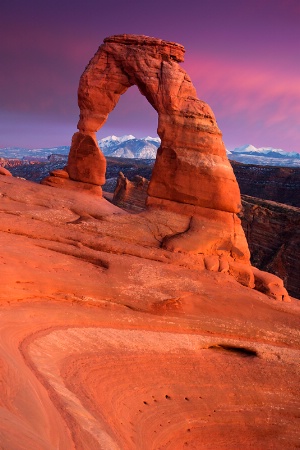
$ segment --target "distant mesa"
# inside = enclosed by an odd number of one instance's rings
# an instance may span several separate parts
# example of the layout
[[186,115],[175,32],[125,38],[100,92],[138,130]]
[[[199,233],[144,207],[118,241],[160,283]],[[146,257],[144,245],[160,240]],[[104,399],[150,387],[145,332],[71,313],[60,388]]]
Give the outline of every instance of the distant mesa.
[[[73,135],[66,171],[68,175],[63,177],[56,173],[43,182],[76,190],[76,182],[81,190],[101,196],[101,187],[105,182],[106,160],[97,143],[96,133],[104,124],[120,98],[131,86],[136,85],[158,114],[158,134],[161,140],[148,190],[147,211],[155,209],[166,213],[165,222],[178,221],[178,214],[188,217],[187,226],[175,234],[161,236],[161,247],[171,252],[202,255],[207,270],[222,271],[226,270],[244,285],[253,288],[257,278],[259,289],[263,290],[264,274],[255,277],[251,266],[248,245],[239,219],[236,214],[241,210],[241,199],[239,187],[227,156],[222,137],[211,108],[197,97],[196,91],[189,76],[178,64],[184,60],[184,46],[175,43],[145,36],[129,35],[117,35],[105,39],[81,76],[78,91],[78,102],[80,110],[79,131]],[[275,298],[288,299],[287,294],[279,278],[274,293]],[[266,281],[268,294],[272,295],[269,277]]]

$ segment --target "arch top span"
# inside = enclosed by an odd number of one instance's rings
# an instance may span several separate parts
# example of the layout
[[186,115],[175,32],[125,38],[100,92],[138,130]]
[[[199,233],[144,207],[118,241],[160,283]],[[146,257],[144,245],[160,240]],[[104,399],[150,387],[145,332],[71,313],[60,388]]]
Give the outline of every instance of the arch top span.
[[[103,43],[89,63],[80,80],[78,92],[78,102],[80,110],[80,119],[78,125],[79,131],[92,135],[102,127],[110,113],[116,105],[121,95],[132,85],[136,85],[159,115],[165,110],[169,109],[169,104],[175,103],[175,98],[171,99],[168,90],[168,86],[178,84],[177,89],[178,91],[182,84],[191,84],[190,79],[178,63],[183,61],[185,50],[182,45],[160,39],[145,36],[124,34],[112,36],[104,39]],[[197,96],[194,88],[188,93],[193,96]],[[171,70],[167,67],[171,64]]]
[[104,39],[104,43],[109,42],[115,43],[119,43],[123,45],[143,46],[147,46],[155,48],[156,53],[159,53],[168,57],[178,62],[183,62],[184,60],[185,49],[183,45],[173,42],[164,40],[157,38],[141,35],[120,34],[122,35],[115,35],[108,37]]
[[[158,134],[161,139],[161,146],[158,151],[154,169],[148,192],[149,198],[148,203],[152,205],[159,204],[164,200],[192,206],[197,206],[231,212],[237,212],[240,208],[240,192],[222,141],[222,135],[218,127],[212,110],[206,103],[197,98],[197,93],[189,76],[179,64],[184,58],[184,47],[179,44],[145,36],[124,34],[112,36],[105,39],[81,76],[78,91],[78,102],[80,110],[79,131],[73,138],[68,165],[68,172],[71,179],[100,185],[104,181],[105,159],[97,146],[96,133],[104,124],[109,114],[115,107],[120,97],[130,86],[135,85],[158,113]],[[91,140],[95,143],[92,151]],[[92,157],[94,164],[88,163]],[[102,177],[98,175],[101,167]]]

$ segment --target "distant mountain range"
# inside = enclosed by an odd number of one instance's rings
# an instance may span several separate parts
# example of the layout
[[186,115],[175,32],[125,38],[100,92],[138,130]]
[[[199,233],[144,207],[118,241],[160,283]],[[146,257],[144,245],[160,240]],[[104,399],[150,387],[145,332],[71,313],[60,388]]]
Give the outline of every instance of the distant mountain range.
[[234,149],[230,151],[227,151],[228,158],[232,160],[246,164],[259,165],[263,165],[296,167],[300,167],[300,153],[296,152],[287,152],[281,149],[277,149],[270,147],[265,147],[257,148],[252,145],[248,144]]
[[[137,138],[132,135],[127,135],[120,137],[112,135],[99,140],[98,143],[105,156],[127,158],[150,159],[155,159],[157,150],[160,144],[160,138],[154,137]],[[277,149],[270,147],[257,148],[248,144],[234,149],[227,152],[229,159],[246,164],[296,167],[300,167],[300,153],[296,152],[287,152],[281,149]],[[5,158],[12,158],[28,160],[35,160],[44,161],[48,159],[50,155],[56,154],[63,155],[68,155],[70,146],[61,146],[48,148],[30,149],[20,148],[16,147],[0,149],[0,157]]]
[[10,159],[14,159],[12,158],[19,159],[28,160],[35,161],[33,160],[42,161],[46,161],[50,155],[54,154],[67,155],[69,154],[70,146],[58,146],[60,147],[42,148],[30,149],[18,147],[9,147],[0,149],[0,157]]

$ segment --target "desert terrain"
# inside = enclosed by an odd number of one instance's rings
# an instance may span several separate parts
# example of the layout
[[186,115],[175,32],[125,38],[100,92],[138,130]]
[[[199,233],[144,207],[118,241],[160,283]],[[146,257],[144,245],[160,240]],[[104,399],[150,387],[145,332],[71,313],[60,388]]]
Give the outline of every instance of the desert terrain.
[[292,299],[290,303],[280,302],[252,289],[243,286],[228,275],[200,268],[195,259],[176,255],[159,248],[159,229],[154,225],[158,213],[128,214],[104,200],[95,200],[88,195],[36,184],[11,177],[1,176],[1,413],[1,449],[95,449],[268,448],[297,448],[299,444],[299,303]]
[[[67,167],[52,172],[40,185],[14,177],[5,169],[0,169],[0,267],[1,279],[0,302],[1,326],[0,353],[0,447],[6,450],[83,449],[88,450],[231,449],[294,449],[300,446],[299,362],[300,350],[299,327],[300,303],[288,294],[281,279],[251,266],[249,248],[238,214],[241,210],[240,190],[227,156],[222,137],[211,108],[198,98],[190,78],[178,63],[183,61],[184,47],[178,44],[144,36],[118,35],[106,38],[81,77],[78,90],[80,113],[78,132],[74,133]],[[158,113],[161,144],[148,188],[147,209],[138,213],[131,213],[107,201],[101,193],[105,179],[106,161],[97,144],[96,134],[122,94],[135,83]]]

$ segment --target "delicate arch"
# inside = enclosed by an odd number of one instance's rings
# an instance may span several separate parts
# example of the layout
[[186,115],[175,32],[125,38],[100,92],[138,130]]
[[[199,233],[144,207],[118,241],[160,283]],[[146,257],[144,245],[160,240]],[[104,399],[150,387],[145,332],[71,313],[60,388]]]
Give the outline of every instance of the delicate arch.
[[[97,148],[96,133],[104,124],[109,114],[113,110],[122,94],[132,85],[136,85],[158,114],[158,134],[161,140],[149,189],[149,204],[159,204],[164,200],[232,212],[237,212],[240,208],[240,193],[233,171],[227,158],[221,132],[218,127],[213,113],[208,105],[197,98],[196,91],[188,75],[178,64],[184,59],[184,47],[178,44],[144,36],[120,35],[106,38],[88,65],[81,77],[78,92],[78,101],[80,110],[79,131],[73,139],[68,165],[68,171],[71,179],[103,185],[105,170],[105,158]],[[92,151],[92,142],[95,147]]]

